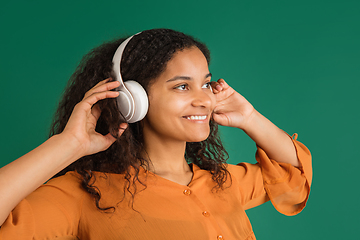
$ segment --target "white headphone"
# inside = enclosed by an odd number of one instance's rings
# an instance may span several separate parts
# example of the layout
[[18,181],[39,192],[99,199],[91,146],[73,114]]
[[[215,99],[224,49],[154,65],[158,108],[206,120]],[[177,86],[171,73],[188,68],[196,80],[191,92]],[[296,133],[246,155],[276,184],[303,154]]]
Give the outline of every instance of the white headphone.
[[117,98],[118,108],[121,113],[125,118],[128,123],[133,123],[142,120],[145,116],[148,110],[148,98],[146,92],[142,86],[137,82],[133,80],[129,80],[124,83],[121,75],[120,62],[121,64],[122,55],[127,44],[131,40],[134,35],[123,41],[116,51],[113,57],[113,72],[115,76],[115,80],[120,81],[119,91],[119,95]]

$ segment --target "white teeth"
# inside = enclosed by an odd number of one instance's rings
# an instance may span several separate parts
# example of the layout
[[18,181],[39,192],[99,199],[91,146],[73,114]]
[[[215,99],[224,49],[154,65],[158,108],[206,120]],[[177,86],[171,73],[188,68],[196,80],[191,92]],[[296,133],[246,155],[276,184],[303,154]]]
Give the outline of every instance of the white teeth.
[[205,115],[203,116],[188,116],[187,119],[192,120],[205,120],[207,116]]

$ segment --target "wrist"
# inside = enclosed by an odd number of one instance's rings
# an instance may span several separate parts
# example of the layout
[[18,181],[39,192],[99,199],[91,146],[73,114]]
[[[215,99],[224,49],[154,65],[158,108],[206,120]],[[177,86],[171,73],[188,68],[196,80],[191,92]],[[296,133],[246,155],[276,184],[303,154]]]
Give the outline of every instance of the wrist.
[[257,130],[258,128],[259,130],[259,124],[261,123],[260,118],[263,117],[258,111],[254,108],[250,114],[249,114],[247,118],[244,122],[244,124],[240,127],[239,128],[243,130],[243,131],[247,133],[248,132],[252,132]]
[[85,156],[85,148],[84,144],[81,143],[78,138],[77,138],[71,134],[69,134],[64,132],[62,133],[51,136],[49,140],[53,142],[53,144],[58,146],[64,152],[66,159],[70,162],[69,164],[84,156]]

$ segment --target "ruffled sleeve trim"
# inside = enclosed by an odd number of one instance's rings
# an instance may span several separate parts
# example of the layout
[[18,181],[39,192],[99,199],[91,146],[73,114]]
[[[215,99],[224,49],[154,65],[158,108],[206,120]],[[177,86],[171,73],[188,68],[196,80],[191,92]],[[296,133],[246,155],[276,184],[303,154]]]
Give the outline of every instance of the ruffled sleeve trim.
[[300,167],[295,167],[287,163],[281,163],[271,159],[267,155],[263,149],[259,148],[256,154],[256,159],[260,165],[264,183],[265,190],[268,196],[276,210],[285,215],[289,216],[299,214],[305,206],[309,196],[312,177],[311,155],[309,150],[301,143],[297,141],[297,134],[294,134],[291,138],[295,147],[297,156],[300,163]]

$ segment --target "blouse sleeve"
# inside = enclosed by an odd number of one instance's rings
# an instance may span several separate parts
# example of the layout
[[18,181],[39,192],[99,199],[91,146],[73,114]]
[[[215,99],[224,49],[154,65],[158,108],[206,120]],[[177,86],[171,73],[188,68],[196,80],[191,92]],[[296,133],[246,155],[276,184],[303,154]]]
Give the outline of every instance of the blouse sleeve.
[[81,208],[81,196],[83,193],[80,188],[75,176],[70,176],[70,174],[54,179],[39,188],[19,203],[16,207],[10,214],[7,219],[0,228],[0,240],[5,240],[9,239],[14,240],[47,239],[68,240],[77,239],[77,231]]
[[269,158],[265,152],[259,146],[256,155],[257,164],[240,163],[238,166],[245,170],[238,171],[240,173],[240,179],[235,175],[239,183],[242,204],[245,209],[253,208],[269,200],[271,201],[276,210],[285,215],[295,215],[302,211],[308,199],[312,178],[312,174],[311,155],[309,150],[301,143],[297,141],[297,134],[293,134],[292,140],[295,147],[298,159],[300,162],[300,167],[295,167],[287,163],[281,163]]

